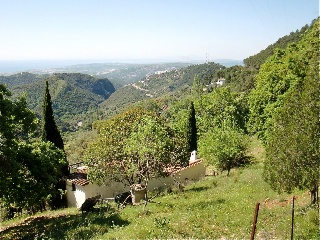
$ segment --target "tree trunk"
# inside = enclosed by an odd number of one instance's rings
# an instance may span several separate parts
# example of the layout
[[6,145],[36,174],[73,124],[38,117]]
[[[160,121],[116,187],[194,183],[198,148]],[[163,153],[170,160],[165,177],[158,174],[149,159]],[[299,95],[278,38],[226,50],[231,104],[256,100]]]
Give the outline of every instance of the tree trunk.
[[231,168],[228,168],[227,171],[227,176],[230,176],[230,172]]
[[315,182],[314,186],[313,187],[310,191],[311,195],[311,204],[316,204],[318,199],[318,182]]

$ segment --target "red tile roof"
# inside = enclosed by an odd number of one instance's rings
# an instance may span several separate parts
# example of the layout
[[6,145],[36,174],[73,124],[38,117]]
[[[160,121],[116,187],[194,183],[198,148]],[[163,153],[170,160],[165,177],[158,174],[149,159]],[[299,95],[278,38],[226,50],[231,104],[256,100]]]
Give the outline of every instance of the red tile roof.
[[171,172],[171,174],[175,174],[181,171],[191,167],[197,165],[202,162],[202,159],[199,159],[195,160],[195,161],[191,163],[190,162],[188,166],[177,169]]
[[[77,185],[84,186],[89,184],[90,182],[87,178],[87,174],[86,167],[81,167],[83,168],[77,168],[77,171],[71,174],[67,177],[67,180]],[[172,174],[176,174],[185,169],[189,168],[198,164],[202,162],[202,159],[197,159],[197,160],[189,164],[188,166],[184,167],[176,167],[168,168],[164,171],[168,176]]]
[[71,174],[67,177],[67,181],[69,181],[77,185],[84,186],[89,184],[90,183],[88,179],[87,178],[87,174],[85,170],[83,169],[79,169],[78,171]]

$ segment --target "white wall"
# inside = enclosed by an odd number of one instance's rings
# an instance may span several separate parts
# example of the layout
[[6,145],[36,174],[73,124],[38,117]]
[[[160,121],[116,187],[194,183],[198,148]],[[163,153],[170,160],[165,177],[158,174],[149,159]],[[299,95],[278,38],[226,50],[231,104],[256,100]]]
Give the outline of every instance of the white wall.
[[68,204],[69,207],[75,207],[80,208],[82,204],[85,200],[87,198],[86,195],[86,190],[87,192],[86,186],[90,186],[88,185],[84,186],[76,185],[76,191],[72,191],[72,183],[68,181],[67,182],[67,187],[66,185],[67,194],[66,192]]
[[[87,198],[95,196],[101,194],[103,198],[112,198],[116,195],[123,192],[131,190],[128,187],[121,183],[117,183],[115,182],[107,186],[99,186],[95,184],[90,184],[83,186],[76,185],[76,191],[72,191],[72,183],[67,180],[67,192],[68,206],[80,208],[83,203]],[[175,184],[175,180],[181,183],[185,184],[191,181],[196,181],[204,177],[206,172],[206,168],[202,162],[188,167],[187,167],[176,173],[171,176],[155,179],[151,179],[148,184],[148,190],[153,191],[160,188],[167,188]]]

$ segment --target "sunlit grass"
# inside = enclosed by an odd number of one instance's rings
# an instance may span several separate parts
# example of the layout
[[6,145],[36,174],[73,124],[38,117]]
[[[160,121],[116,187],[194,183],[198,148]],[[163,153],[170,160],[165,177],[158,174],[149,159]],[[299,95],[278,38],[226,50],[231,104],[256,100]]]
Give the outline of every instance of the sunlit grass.
[[[254,165],[246,169],[239,169],[232,171],[230,178],[223,175],[216,177],[208,177],[204,180],[186,187],[184,192],[165,195],[155,199],[156,203],[149,203],[145,209],[141,207],[128,207],[121,212],[120,216],[128,220],[131,224],[114,229],[103,235],[96,236],[96,239],[103,238],[192,238],[213,238],[246,239],[250,238],[255,206],[260,201],[260,208],[256,233],[257,239],[290,239],[291,227],[291,201],[293,195],[279,194],[271,190],[267,184],[262,181],[261,174],[262,169]],[[309,206],[309,195],[304,192],[297,192],[296,207],[295,236],[310,239],[318,237],[317,220],[314,214],[317,210]],[[308,214],[298,214],[298,212],[308,207]],[[279,199],[285,199],[282,203]]]

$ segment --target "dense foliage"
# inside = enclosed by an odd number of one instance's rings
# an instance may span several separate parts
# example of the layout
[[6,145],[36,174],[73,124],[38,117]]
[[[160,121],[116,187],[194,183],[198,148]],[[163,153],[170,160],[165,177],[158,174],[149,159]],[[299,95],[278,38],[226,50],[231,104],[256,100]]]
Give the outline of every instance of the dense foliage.
[[211,165],[218,169],[222,171],[227,169],[227,175],[229,176],[231,168],[239,166],[246,163],[246,159],[247,143],[246,137],[238,129],[234,129],[227,125],[223,127],[215,127],[211,129],[201,137],[199,145],[199,152],[206,161],[208,165]]
[[53,188],[61,176],[62,166],[66,164],[64,154],[61,150],[57,149],[53,144],[41,141],[35,137],[38,135],[37,129],[39,128],[36,116],[27,107],[26,100],[22,97],[14,101],[11,98],[11,94],[4,85],[0,84],[0,161],[1,165],[0,172],[0,200],[6,204],[15,204],[19,206],[32,208],[37,205],[41,204],[57,193]]
[[258,72],[258,70],[242,66],[232,66],[232,67],[224,69],[218,72],[218,74],[221,78],[225,78],[225,84],[229,86],[233,91],[238,92],[242,92],[249,93],[254,87],[254,77]]
[[229,87],[224,87],[220,88],[216,88],[215,91],[203,96],[199,101],[195,102],[196,110],[198,114],[198,127],[200,135],[215,127],[222,127],[227,124],[235,128],[241,129],[242,131],[246,131],[246,123],[248,110],[247,107],[247,98],[245,94],[233,92]]
[[[264,139],[266,144],[266,151],[267,157],[264,174],[265,178],[275,190],[291,192],[296,188],[307,189],[311,190],[313,204],[316,200],[316,185],[319,180],[320,162],[319,142],[320,136],[319,118],[320,112],[320,89],[319,66],[318,58],[319,54],[319,19],[306,33],[298,44],[291,45],[284,51],[279,52],[262,67],[259,75],[272,76],[268,78],[259,78],[257,87],[263,84],[268,84],[268,91],[260,91],[265,88],[259,88],[260,92],[256,91],[251,97],[251,101],[255,104],[251,104],[253,110],[257,109],[255,105],[259,102],[267,103],[262,114],[264,114],[264,119],[257,118],[258,112],[252,111],[252,118],[257,119],[254,126],[260,126],[256,123],[265,123],[258,128],[260,132],[265,129]],[[268,79],[271,84],[264,81]],[[255,102],[255,98],[260,99]]]
[[53,114],[52,104],[51,97],[49,90],[48,81],[46,81],[45,93],[44,95],[43,104],[42,125],[42,137],[43,141],[49,141],[53,143],[56,147],[62,150],[64,150],[64,145],[63,140],[55,122]]
[[[48,75],[38,75],[27,73],[22,73],[0,78],[0,82],[7,83],[13,93],[13,99],[16,99],[24,93],[27,93],[26,97],[29,108],[36,112],[40,119],[42,108],[42,103],[43,91],[46,79],[50,85],[50,91],[52,99],[54,114],[58,127],[63,131],[74,131],[79,128],[79,122],[85,126],[85,121],[89,122],[90,118],[86,117],[88,113],[96,113],[90,116],[97,116],[96,112],[98,105],[110,96],[115,90],[109,80],[105,79],[97,79],[88,75],[76,73],[66,74],[68,73]],[[27,81],[23,81],[24,77]]]
[[0,82],[1,84],[5,84],[7,87],[11,89],[17,86],[21,85],[32,84],[38,81],[43,80],[44,76],[40,75],[38,75],[26,72],[21,72],[21,73],[10,75],[12,76],[4,76],[0,75]]
[[195,151],[198,149],[197,140],[197,132],[196,119],[196,115],[194,105],[192,101],[189,108],[189,114],[187,130],[188,131],[187,134],[188,148],[189,152]]
[[177,165],[181,161],[185,160],[185,141],[178,136],[169,128],[153,113],[140,108],[136,108],[120,114],[109,120],[99,122],[94,126],[98,133],[98,139],[91,144],[88,149],[86,162],[89,167],[89,175],[91,179],[96,181],[101,184],[107,184],[112,180],[130,185],[136,183],[140,183],[158,175],[163,175],[166,167]]
[[283,105],[283,98],[285,94],[290,88],[294,87],[296,83],[305,79],[309,66],[309,61],[313,56],[318,54],[318,37],[314,30],[318,24],[315,24],[312,31],[310,30],[298,44],[293,43],[285,50],[277,49],[274,55],[269,58],[261,67],[259,73],[256,77],[256,85],[254,90],[250,92],[249,99],[250,117],[248,127],[251,133],[256,133],[259,137],[265,141],[265,133],[269,122],[275,109]]

